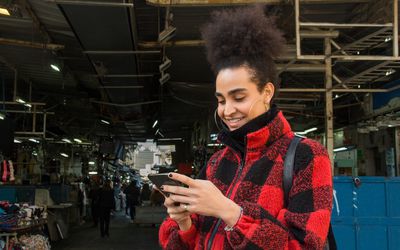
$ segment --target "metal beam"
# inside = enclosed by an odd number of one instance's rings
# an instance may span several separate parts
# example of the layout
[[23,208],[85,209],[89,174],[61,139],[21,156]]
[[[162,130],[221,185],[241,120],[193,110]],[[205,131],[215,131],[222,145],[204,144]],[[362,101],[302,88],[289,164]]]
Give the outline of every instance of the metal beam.
[[334,23],[306,22],[300,22],[300,27],[304,27],[323,28],[358,28],[362,27],[366,28],[373,27],[393,27],[393,24],[391,23],[380,24],[364,23],[355,23],[351,24],[347,23]]
[[99,101],[91,100],[92,103],[96,103],[105,105],[121,107],[131,107],[145,105],[150,104],[159,103],[162,101],[158,100],[154,101],[141,102],[137,103],[123,104],[112,103]]
[[144,86],[99,86],[99,88],[108,89],[133,89],[144,88]]
[[325,72],[325,90],[326,88],[325,95],[325,120],[326,146],[327,150],[331,163],[331,170],[332,176],[334,173],[334,163],[333,152],[334,146],[333,123],[333,115],[332,82],[332,58],[328,56],[331,54],[331,45],[330,38],[324,38],[324,44],[325,64],[326,69]]
[[[392,88],[390,89],[332,89],[332,92],[345,93],[380,93],[389,92],[393,90]],[[309,92],[314,93],[322,93],[326,92],[326,89],[322,88],[282,88],[278,91],[283,92],[292,92],[305,93]]]
[[40,49],[55,50],[60,50],[65,48],[65,46],[64,45],[49,43],[41,43],[28,41],[13,39],[4,38],[0,38],[0,45],[7,45],[24,47]]
[[[284,0],[146,0],[147,4],[160,7],[184,7],[197,6],[201,7],[201,6],[205,7],[209,6],[244,5],[255,3],[264,3],[270,5],[286,4],[291,2]],[[301,4],[332,4],[349,3],[348,1],[342,0],[301,0]],[[369,0],[354,0],[350,3],[367,3]]]
[[[161,52],[158,50],[127,50],[125,51],[83,51],[84,54],[104,55],[112,55],[129,54],[158,54]],[[1,39],[0,41],[1,43]]]
[[45,0],[46,2],[58,4],[63,5],[78,5],[89,6],[108,7],[127,7],[132,8],[135,6],[131,3],[126,3],[110,2],[106,2],[86,1],[82,1],[76,0],[78,1],[72,0]]
[[115,78],[122,78],[139,77],[152,77],[155,75],[153,74],[109,74],[103,75],[97,74],[99,75],[93,75],[97,77]]
[[398,46],[399,48],[398,30],[398,0],[393,0],[393,39],[392,37],[393,43],[393,55],[394,57],[398,57],[399,55],[399,51]]
[[339,35],[339,31],[333,31],[315,30],[316,31],[310,30],[302,30],[304,31],[300,31],[300,37],[303,38],[323,38],[327,37],[332,38],[337,38]]
[[[400,60],[400,57],[387,56],[383,56],[377,55],[376,56],[370,55],[366,56],[362,55],[352,56],[354,55],[333,55],[329,56],[332,58],[339,59],[345,61],[396,61]],[[321,60],[319,61],[325,60],[325,56],[323,55],[302,55],[297,57],[297,59],[302,60]]]
[[289,65],[278,64],[277,66],[277,70],[281,72],[324,72],[325,70],[325,66],[322,64],[287,64]]

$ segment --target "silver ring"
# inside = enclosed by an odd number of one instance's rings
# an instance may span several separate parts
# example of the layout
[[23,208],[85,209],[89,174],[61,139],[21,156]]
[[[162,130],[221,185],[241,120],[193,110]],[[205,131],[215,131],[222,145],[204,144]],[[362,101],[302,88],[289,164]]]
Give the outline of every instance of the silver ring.
[[186,204],[184,204],[183,207],[185,211],[188,211],[188,205]]

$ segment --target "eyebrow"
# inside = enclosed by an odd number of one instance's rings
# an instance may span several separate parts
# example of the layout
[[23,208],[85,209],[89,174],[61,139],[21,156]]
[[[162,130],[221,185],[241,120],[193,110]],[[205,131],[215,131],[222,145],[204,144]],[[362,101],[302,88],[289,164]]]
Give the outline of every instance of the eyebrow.
[[[233,95],[239,93],[237,92],[242,92],[248,90],[244,88],[238,88],[236,89],[230,90],[228,93],[228,95],[232,96]],[[218,97],[222,97],[224,96],[220,93],[219,92],[215,92],[215,96]]]

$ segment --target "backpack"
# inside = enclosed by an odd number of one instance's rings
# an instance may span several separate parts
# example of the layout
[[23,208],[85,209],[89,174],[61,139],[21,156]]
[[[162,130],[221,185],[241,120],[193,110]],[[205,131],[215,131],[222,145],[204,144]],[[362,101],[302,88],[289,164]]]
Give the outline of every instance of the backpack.
[[[290,190],[292,186],[293,174],[294,161],[296,150],[297,147],[299,143],[304,137],[303,137],[296,135],[295,136],[290,143],[285,157],[284,166],[283,180],[284,196],[284,201],[285,207],[287,207],[289,195]],[[329,229],[326,243],[325,244],[324,250],[335,250],[337,249],[336,242],[334,237],[332,227],[330,222],[329,227]]]

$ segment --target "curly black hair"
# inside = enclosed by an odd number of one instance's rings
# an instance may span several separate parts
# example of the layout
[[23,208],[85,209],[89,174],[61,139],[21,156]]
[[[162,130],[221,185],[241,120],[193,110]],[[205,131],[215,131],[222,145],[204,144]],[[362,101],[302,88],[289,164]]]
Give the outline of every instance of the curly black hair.
[[236,8],[213,12],[211,16],[211,21],[202,27],[201,32],[206,47],[208,60],[215,74],[223,69],[244,66],[248,68],[253,80],[257,85],[260,92],[268,81],[275,85],[275,93],[279,92],[279,86],[277,73],[274,59],[282,52],[285,42],[283,34],[276,26],[273,17],[266,16],[265,11],[265,5],[258,4]]

